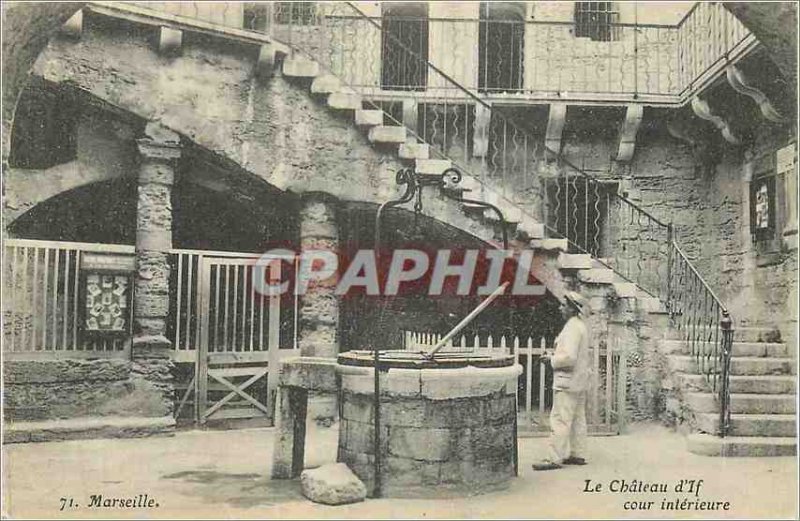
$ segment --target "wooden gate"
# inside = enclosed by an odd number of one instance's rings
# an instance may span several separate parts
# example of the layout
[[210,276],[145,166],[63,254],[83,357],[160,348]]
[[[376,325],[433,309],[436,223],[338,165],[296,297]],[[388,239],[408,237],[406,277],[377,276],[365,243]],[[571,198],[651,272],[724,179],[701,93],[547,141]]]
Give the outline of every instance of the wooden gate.
[[[202,424],[214,420],[262,418],[272,422],[280,359],[298,354],[294,340],[296,310],[286,310],[286,298],[279,295],[264,295],[259,291],[258,274],[263,272],[263,281],[267,283],[280,281],[287,262],[293,267],[294,258],[270,257],[271,262],[259,262],[260,255],[193,251],[173,251],[177,256],[176,361],[194,361],[194,378],[186,389],[175,416],[180,414],[190,395],[194,393],[194,420]],[[297,300],[288,299],[294,305]]]

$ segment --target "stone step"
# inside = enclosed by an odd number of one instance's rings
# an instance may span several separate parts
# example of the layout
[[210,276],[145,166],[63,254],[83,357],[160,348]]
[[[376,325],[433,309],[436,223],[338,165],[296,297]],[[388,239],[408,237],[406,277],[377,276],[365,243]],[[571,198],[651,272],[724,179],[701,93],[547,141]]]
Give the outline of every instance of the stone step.
[[311,92],[315,94],[329,94],[342,91],[342,86],[340,80],[335,76],[328,74],[315,76],[310,88]]
[[400,145],[398,154],[401,159],[416,160],[425,160],[429,159],[430,150],[428,144],[420,143],[405,143]]
[[[732,355],[735,357],[762,357],[779,358],[787,356],[787,345],[780,343],[735,342],[732,343]],[[693,343],[685,340],[663,340],[660,345],[662,352],[670,354],[690,354]],[[698,352],[705,354],[713,353],[715,346],[713,342],[699,343],[701,342],[694,342],[694,349]]]
[[531,240],[529,244],[531,248],[540,249],[547,251],[566,251],[568,248],[568,239],[548,238]]
[[380,110],[368,110],[362,109],[355,111],[355,124],[358,126],[376,126],[383,125],[384,117],[384,112]]
[[382,143],[393,144],[404,143],[406,139],[406,128],[401,126],[393,126],[382,125],[378,126],[375,126],[369,129],[368,138],[371,143]]
[[608,268],[597,268],[593,268],[580,270],[577,272],[578,280],[585,283],[596,284],[609,284],[613,283],[615,279],[615,275],[614,271]]
[[[793,375],[794,361],[787,358],[731,357],[731,375]],[[695,358],[689,355],[668,355],[669,364],[674,371],[693,374],[697,374],[697,368]]]
[[[792,394],[746,394],[732,393],[730,397],[730,407],[731,413],[742,414],[794,414],[796,410],[796,396]],[[686,401],[693,411],[703,413],[709,413],[719,411],[719,406],[716,394],[692,392],[685,395]]]
[[660,299],[651,296],[643,292],[639,291],[636,298],[641,308],[648,313],[663,314],[667,312],[666,306],[664,304]]
[[732,457],[796,456],[797,440],[793,437],[754,437],[728,436],[723,438],[701,433],[687,435],[687,446],[689,451],[696,454],[709,456]]
[[329,108],[339,110],[361,110],[363,102],[361,96],[352,92],[335,92],[330,94],[329,95],[327,101]]
[[[523,214],[521,209],[501,199],[493,198],[485,202],[493,204],[501,211],[506,222],[511,223],[518,223],[522,220]],[[491,209],[486,209],[484,212],[484,217],[490,221],[499,221],[499,217],[497,213]]]
[[636,298],[638,290],[636,284],[628,282],[615,282],[611,284],[618,298]]
[[518,231],[525,235],[529,240],[538,239],[544,239],[546,236],[545,225],[536,221],[528,215],[523,215],[517,227]]
[[151,418],[141,417],[109,417],[91,417],[27,422],[16,422],[6,421],[4,425],[4,443],[17,443],[109,438],[127,438],[160,435],[174,435],[175,421],[171,416]]
[[[731,414],[730,421],[729,434],[733,436],[762,436],[791,437],[796,436],[796,414]],[[719,415],[716,411],[711,413],[696,413],[695,417],[698,424],[698,428],[705,432],[713,434],[717,432],[719,427]]]
[[[776,329],[764,328],[736,327],[734,330],[734,340],[745,342],[767,342],[776,343],[781,341],[780,334]],[[679,330],[671,327],[667,332],[666,338],[672,340],[679,340],[683,339],[686,333],[684,330]],[[695,333],[703,335],[708,333],[708,328],[696,328]],[[712,334],[717,330],[712,328],[711,332]]]
[[307,59],[299,57],[292,58],[286,58],[283,62],[282,72],[284,76],[296,78],[316,78],[320,73],[319,65],[317,62]]
[[[796,392],[796,382],[794,376],[773,376],[731,375],[729,380],[730,392],[737,393],[787,394]],[[708,391],[710,388],[704,375],[694,374],[677,373],[676,375],[680,381],[681,385],[686,389],[698,391]]]
[[433,159],[418,159],[415,163],[415,169],[418,174],[429,174],[440,175],[447,169],[453,166],[451,160]]
[[587,254],[574,254],[562,253],[559,254],[558,265],[560,269],[592,269],[592,262],[591,255]]

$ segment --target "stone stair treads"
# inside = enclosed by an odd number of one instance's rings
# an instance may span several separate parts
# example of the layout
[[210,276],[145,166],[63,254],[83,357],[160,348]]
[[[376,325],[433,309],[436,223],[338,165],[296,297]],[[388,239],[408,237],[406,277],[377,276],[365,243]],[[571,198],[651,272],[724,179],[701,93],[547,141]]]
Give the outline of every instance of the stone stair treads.
[[[787,355],[787,348],[785,344],[781,343],[749,342],[733,342],[732,347],[732,356],[737,357],[760,357],[779,358]],[[680,340],[664,340],[661,344],[662,351],[666,353],[685,354],[690,354],[692,347],[699,353],[708,354],[712,353],[714,349],[714,342],[695,342]]]
[[[791,437],[796,436],[796,414],[749,414],[731,413],[729,434],[733,436],[746,436],[751,437],[755,436],[768,437]],[[701,430],[708,433],[715,433],[719,425],[719,412],[696,413],[695,417]]]
[[[796,382],[794,376],[766,375],[732,375],[729,380],[730,390],[731,393],[751,393],[774,394],[790,394],[796,392]],[[685,374],[679,373],[675,375],[681,380],[683,386],[688,390],[703,391],[708,390],[708,384],[704,375],[696,374]]]
[[[794,361],[788,358],[731,357],[731,375],[786,375],[793,374]],[[669,362],[674,371],[686,373],[696,373],[697,369],[695,357],[687,355],[673,355],[669,357]]]
[[368,138],[371,143],[381,143],[400,144],[406,142],[406,127],[381,125],[369,128]]
[[753,437],[731,436],[723,438],[701,433],[687,435],[687,446],[691,453],[710,456],[735,457],[792,456],[796,454],[797,442],[795,437]]
[[[732,414],[792,414],[796,412],[796,397],[792,394],[747,394],[731,393],[730,400],[730,409]],[[686,395],[687,404],[696,412],[707,413],[720,411],[717,394],[693,392]]]

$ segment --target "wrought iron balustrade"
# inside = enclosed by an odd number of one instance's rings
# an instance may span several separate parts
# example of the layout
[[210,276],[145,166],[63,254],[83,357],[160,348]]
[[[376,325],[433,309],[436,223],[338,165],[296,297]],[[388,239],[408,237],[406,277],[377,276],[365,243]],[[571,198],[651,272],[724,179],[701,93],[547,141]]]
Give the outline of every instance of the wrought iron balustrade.
[[688,344],[690,354],[696,365],[699,374],[703,375],[711,390],[715,395],[720,407],[719,428],[718,434],[723,437],[727,435],[730,425],[730,395],[729,382],[732,346],[734,333],[732,317],[715,293],[692,264],[675,240],[671,236],[669,248],[668,291],[667,306],[675,326],[681,333],[681,339]]
[[[673,105],[684,103],[723,71],[725,66],[742,56],[757,45],[757,40],[738,19],[724,8],[721,2],[697,2],[676,25],[617,22],[618,17],[608,17],[600,33],[587,32],[587,21],[543,21],[489,17],[488,13],[479,18],[445,18],[402,16],[367,17],[361,10],[368,3],[354,2],[347,6],[318,2],[130,2],[137,6],[197,20],[269,34],[289,44],[302,42],[305,48],[324,25],[354,40],[340,43],[341,56],[330,58],[341,61],[357,58],[380,62],[366,67],[351,61],[350,66],[358,71],[350,83],[354,88],[373,89],[377,86],[387,91],[426,90],[438,87],[428,82],[428,75],[403,48],[409,48],[471,91],[482,93],[490,99],[530,100],[643,101]],[[394,41],[404,42],[399,48]]]

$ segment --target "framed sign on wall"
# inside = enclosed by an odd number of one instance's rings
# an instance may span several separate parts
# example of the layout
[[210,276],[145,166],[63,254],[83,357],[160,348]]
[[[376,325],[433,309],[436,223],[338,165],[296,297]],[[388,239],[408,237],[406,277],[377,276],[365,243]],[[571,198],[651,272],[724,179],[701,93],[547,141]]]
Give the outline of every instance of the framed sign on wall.
[[129,334],[131,330],[132,314],[132,294],[133,290],[132,275],[135,260],[130,256],[95,254],[87,254],[82,258],[83,290],[83,331],[88,334],[116,336]]

